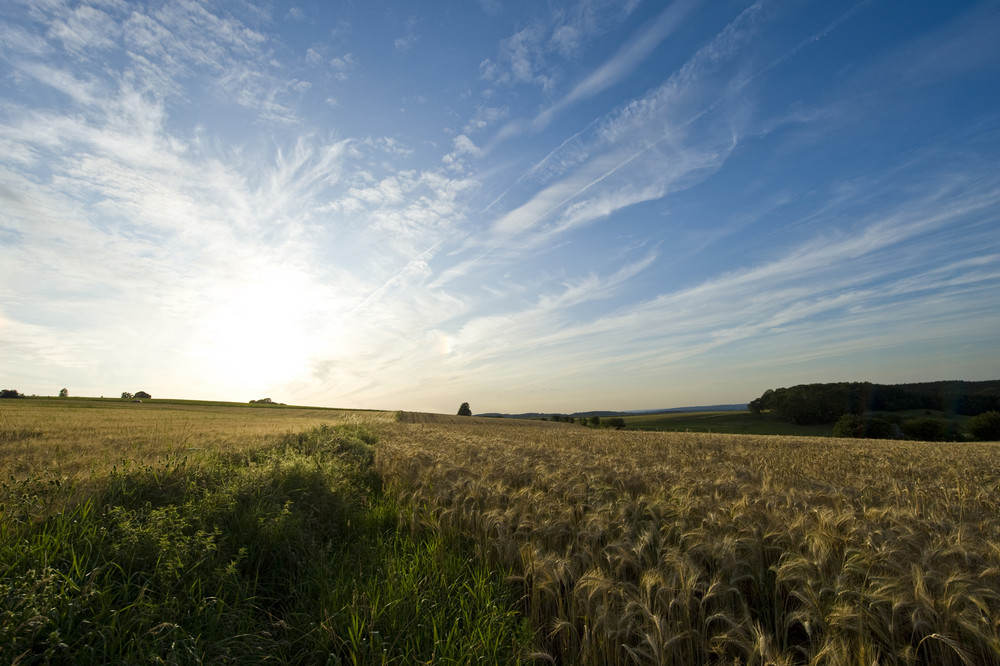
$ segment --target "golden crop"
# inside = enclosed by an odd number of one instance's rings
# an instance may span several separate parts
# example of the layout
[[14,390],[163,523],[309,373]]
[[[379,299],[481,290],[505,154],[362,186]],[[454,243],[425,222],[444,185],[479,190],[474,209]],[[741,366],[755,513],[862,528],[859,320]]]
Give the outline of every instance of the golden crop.
[[1000,448],[994,444],[943,444],[755,436],[600,431],[578,427],[528,428],[498,421],[494,424],[397,426],[382,439],[376,464],[406,500],[423,508],[423,524],[475,540],[480,556],[512,571],[523,595],[524,610],[541,631],[546,660],[578,664],[801,664],[1000,664]]
[[1000,664],[1000,445],[993,443],[937,443],[597,430],[564,424],[401,414],[154,404],[13,401],[0,405],[0,470],[4,478],[97,479],[123,459],[154,466],[170,458],[245,452],[322,422],[364,422],[377,437],[376,466],[385,483],[398,494],[411,528],[465,541],[495,570],[508,571],[542,647],[534,660],[571,664]]
[[42,474],[59,478],[85,478],[93,472],[99,474],[124,460],[140,463],[148,463],[170,456],[198,457],[202,454],[221,451],[238,452],[258,448],[287,431],[299,431],[324,423],[339,422],[391,420],[394,415],[376,412],[359,413],[320,409],[265,408],[148,402],[137,404],[124,401],[29,400],[0,400],[0,474],[18,477]]

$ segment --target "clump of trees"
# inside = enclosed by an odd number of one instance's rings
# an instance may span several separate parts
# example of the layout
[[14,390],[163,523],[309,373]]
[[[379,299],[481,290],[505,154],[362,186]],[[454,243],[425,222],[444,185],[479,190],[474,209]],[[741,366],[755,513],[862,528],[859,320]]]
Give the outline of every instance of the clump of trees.
[[0,399],[12,399],[25,398],[24,394],[19,393],[16,389],[2,389],[0,392]]
[[966,431],[975,439],[982,441],[1000,441],[1000,412],[991,410],[975,416],[968,421],[966,425]]
[[248,402],[251,404],[274,404],[274,401],[269,397],[264,397],[266,398],[256,399],[257,400],[252,399]]
[[462,416],[472,416],[472,411],[468,402],[463,402],[458,410],[457,415]]
[[886,419],[875,417],[868,418],[857,414],[845,414],[838,419],[833,429],[834,437],[877,439],[891,439],[897,436],[896,427]]
[[[988,411],[1000,411],[1000,381],[984,382],[936,382],[894,385],[885,385],[860,382],[822,383],[799,385],[787,388],[769,389],[747,405],[752,413],[772,412],[784,419],[800,425],[834,423],[845,414],[863,415],[867,412],[887,412],[918,409],[973,416]],[[915,424],[913,428],[929,427]]]
[[903,421],[900,425],[903,434],[909,439],[924,441],[944,441],[948,439],[957,439],[957,430],[950,426],[949,422],[942,419],[925,416]]
[[144,391],[139,391],[134,394],[126,391],[121,393],[121,399],[128,400],[136,399],[138,400],[147,399],[151,399],[151,395]]

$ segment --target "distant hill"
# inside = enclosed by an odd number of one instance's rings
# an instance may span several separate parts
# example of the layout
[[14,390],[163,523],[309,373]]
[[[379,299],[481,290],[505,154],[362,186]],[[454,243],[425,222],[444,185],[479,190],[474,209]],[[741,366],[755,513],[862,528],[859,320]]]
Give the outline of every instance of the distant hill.
[[509,414],[501,413],[484,413],[477,416],[503,418],[534,419],[549,418],[553,415],[568,416],[575,418],[589,418],[595,416],[600,418],[623,417],[631,415],[688,412],[715,412],[747,410],[747,402],[737,404],[730,404],[695,406],[644,410],[618,411],[603,411],[599,410],[564,414],[558,412]]
[[760,397],[748,403],[750,411],[756,413],[771,411],[794,423],[805,424],[832,423],[845,413],[890,412],[913,410],[936,410],[948,414],[972,416],[991,410],[1000,410],[1000,380],[980,381],[946,380],[938,381],[889,385],[866,382],[847,382],[799,385],[788,388],[769,389]]

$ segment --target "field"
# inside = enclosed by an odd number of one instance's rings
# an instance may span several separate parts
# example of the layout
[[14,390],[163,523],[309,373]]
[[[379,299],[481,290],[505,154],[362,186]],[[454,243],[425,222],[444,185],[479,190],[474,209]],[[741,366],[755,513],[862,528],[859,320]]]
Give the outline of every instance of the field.
[[5,478],[0,544],[0,596],[8,601],[0,628],[0,662],[111,661],[350,663],[770,664],[1000,664],[1000,445],[851,440],[805,437],[597,430],[566,424],[395,413],[352,413],[215,407],[130,411],[123,405],[78,410],[0,403],[0,465]]
[[754,415],[747,411],[725,411],[723,412],[674,412],[636,415],[623,417],[627,427],[633,429],[655,431],[686,432],[703,432],[737,434],[785,435],[800,436],[832,436],[832,424],[812,425],[797,425],[768,414]]

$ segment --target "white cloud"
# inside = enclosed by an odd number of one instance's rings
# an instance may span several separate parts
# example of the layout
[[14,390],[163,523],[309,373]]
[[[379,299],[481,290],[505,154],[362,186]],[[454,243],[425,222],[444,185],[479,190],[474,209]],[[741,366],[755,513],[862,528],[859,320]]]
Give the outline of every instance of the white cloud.
[[345,54],[334,58],[330,60],[330,65],[337,80],[342,82],[346,81],[350,78],[350,74],[357,68],[357,59],[350,53]]
[[[537,116],[532,125],[537,128],[546,127],[559,112],[577,101],[591,97],[616,84],[650,54],[661,42],[678,29],[681,23],[701,0],[676,0],[656,18],[642,28],[631,38],[606,62],[573,87],[569,93]],[[571,26],[562,26],[552,38],[560,44],[561,50],[575,50],[580,30]]]

